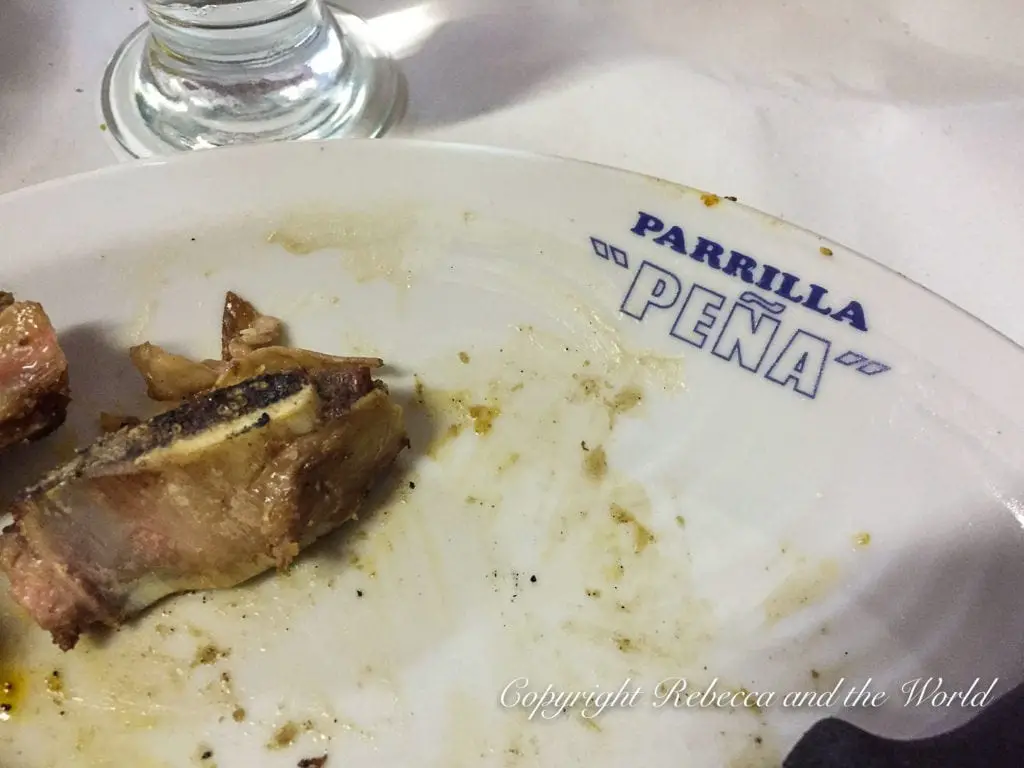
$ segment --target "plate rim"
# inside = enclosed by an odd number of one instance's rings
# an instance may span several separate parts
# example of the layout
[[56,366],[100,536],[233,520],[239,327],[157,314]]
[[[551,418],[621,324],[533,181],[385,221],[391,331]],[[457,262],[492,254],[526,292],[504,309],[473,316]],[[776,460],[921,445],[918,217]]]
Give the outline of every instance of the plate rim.
[[[12,201],[46,194],[52,189],[60,189],[138,173],[161,167],[184,167],[206,163],[211,150],[220,157],[252,155],[257,159],[263,154],[336,151],[345,144],[360,147],[381,143],[415,151],[466,156],[478,154],[557,166],[590,167],[604,173],[619,174],[672,188],[683,194],[696,195],[711,194],[719,196],[716,192],[646,173],[604,163],[557,154],[468,142],[454,142],[418,138],[395,137],[382,139],[356,138],[272,142],[220,147],[166,156],[130,159],[108,166],[61,176],[0,193],[0,208]],[[745,215],[788,229],[810,239],[835,246],[863,263],[911,286],[946,306],[963,319],[974,323],[981,329],[1004,342],[1024,362],[1024,342],[1019,343],[1007,334],[943,295],[869,255],[809,228],[772,214],[738,200],[729,200],[731,204]]]

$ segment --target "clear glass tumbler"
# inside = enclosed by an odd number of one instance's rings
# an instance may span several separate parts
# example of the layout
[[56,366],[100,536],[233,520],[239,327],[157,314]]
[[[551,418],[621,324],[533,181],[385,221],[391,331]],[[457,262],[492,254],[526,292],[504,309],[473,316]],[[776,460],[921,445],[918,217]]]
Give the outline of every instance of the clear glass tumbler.
[[373,137],[383,134],[397,117],[405,99],[398,67],[373,42],[362,19],[328,5],[322,0],[145,0],[150,21],[134,32],[120,47],[109,64],[102,87],[102,107],[107,126],[122,148],[134,157],[141,157],[244,143],[344,136]]

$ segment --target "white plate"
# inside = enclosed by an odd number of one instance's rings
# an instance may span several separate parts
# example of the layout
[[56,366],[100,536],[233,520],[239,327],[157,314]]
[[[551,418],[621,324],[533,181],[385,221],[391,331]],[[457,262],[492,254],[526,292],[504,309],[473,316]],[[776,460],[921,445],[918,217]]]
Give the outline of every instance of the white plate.
[[[145,400],[125,348],[145,339],[200,356],[216,356],[221,298],[231,288],[289,323],[295,343],[324,351],[379,354],[394,367],[387,380],[408,406],[413,443],[401,489],[359,525],[318,545],[286,576],[261,579],[238,590],[173,598],[108,639],[62,654],[5,601],[0,627],[0,665],[17,686],[11,718],[0,724],[0,759],[6,766],[295,766],[300,758],[330,754],[329,766],[744,766],[776,764],[811,721],[835,712],[892,737],[935,732],[967,719],[976,710],[958,705],[905,706],[904,683],[933,675],[950,691],[977,683],[974,704],[1004,692],[1020,675],[1024,437],[1024,355],[1003,337],[913,284],[832,243],[723,199],[613,169],[504,152],[396,141],[350,142],[213,151],[48,184],[0,199],[3,287],[46,304],[71,360],[75,402],[67,429],[2,465],[5,494],[94,433],[97,410],[131,409]],[[659,681],[684,678],[690,690],[760,692],[762,707],[656,706]],[[522,705],[533,694],[618,690],[631,696],[593,718],[593,708],[545,718]],[[888,697],[880,706],[841,707],[849,690],[865,686]],[[793,692],[834,690],[833,707],[791,706]],[[499,408],[490,433],[477,434],[467,404]],[[210,644],[226,654],[196,665],[197,653]],[[428,407],[416,406],[414,376],[422,380]],[[47,674],[60,671],[62,691],[47,691]]]

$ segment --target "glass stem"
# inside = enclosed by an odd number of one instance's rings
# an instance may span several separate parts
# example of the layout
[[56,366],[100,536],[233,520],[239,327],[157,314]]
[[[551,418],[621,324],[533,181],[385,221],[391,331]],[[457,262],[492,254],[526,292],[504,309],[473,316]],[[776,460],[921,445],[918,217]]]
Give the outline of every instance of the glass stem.
[[145,0],[150,23],[118,49],[105,74],[104,113],[120,145],[136,156],[258,142],[349,136],[373,137],[387,129],[403,103],[400,76],[387,55],[376,46],[366,24],[351,14],[328,7],[323,0]]
[[320,0],[241,0],[190,2],[170,2],[166,0],[148,0],[146,5],[150,23],[150,34],[154,43],[166,57],[182,62],[221,63],[237,66],[248,63],[257,66],[282,55],[291,55],[306,41],[323,32],[330,20]]

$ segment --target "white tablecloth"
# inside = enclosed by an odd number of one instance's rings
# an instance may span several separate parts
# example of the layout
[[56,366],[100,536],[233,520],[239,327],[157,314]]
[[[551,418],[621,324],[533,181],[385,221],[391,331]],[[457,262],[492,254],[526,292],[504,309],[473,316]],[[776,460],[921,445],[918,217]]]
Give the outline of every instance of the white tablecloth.
[[[354,0],[347,6],[372,20],[379,39],[401,56],[412,96],[406,120],[394,135],[515,147],[616,165],[729,195],[844,243],[922,283],[1024,344],[1024,314],[1016,306],[1024,275],[1024,6],[1015,0],[423,0]],[[116,163],[99,126],[98,87],[107,58],[127,33],[143,19],[141,0],[0,0],[0,192]]]

